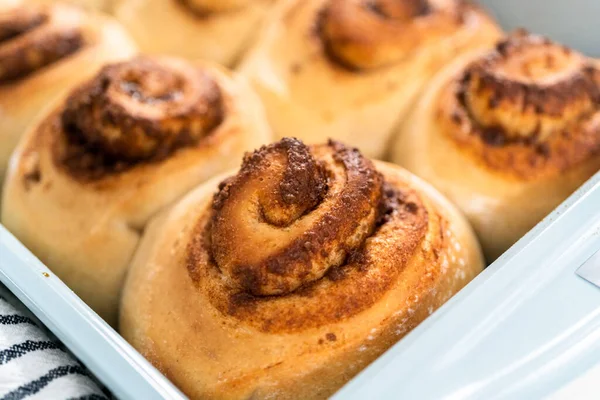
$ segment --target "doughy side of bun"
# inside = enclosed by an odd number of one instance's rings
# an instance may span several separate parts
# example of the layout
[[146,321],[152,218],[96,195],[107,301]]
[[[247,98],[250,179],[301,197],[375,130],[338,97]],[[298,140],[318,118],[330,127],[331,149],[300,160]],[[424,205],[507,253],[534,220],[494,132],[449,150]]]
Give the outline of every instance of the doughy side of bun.
[[146,0],[113,0],[112,12],[127,28],[145,53],[156,54],[162,53],[174,55],[193,60],[207,60],[230,66],[234,65],[246,50],[253,42],[261,24],[276,0]]

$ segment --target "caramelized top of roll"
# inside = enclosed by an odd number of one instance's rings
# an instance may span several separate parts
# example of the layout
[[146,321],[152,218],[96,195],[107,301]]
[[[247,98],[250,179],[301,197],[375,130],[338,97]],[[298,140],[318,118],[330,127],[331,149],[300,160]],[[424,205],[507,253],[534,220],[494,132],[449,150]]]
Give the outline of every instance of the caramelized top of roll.
[[475,153],[490,167],[510,173],[521,178],[528,178],[560,172],[588,158],[600,149],[599,120],[600,114],[600,72],[592,60],[566,47],[556,44],[545,38],[518,31],[497,45],[495,49],[469,65],[448,91],[442,105],[442,114],[452,120],[447,122],[449,133],[470,151]]
[[[266,295],[288,293],[305,284],[320,278],[332,267],[342,263],[347,252],[359,246],[374,228],[382,192],[382,178],[368,161],[355,152],[340,149],[327,155],[342,163],[337,168],[340,174],[344,164],[352,167],[351,171],[333,187],[328,187],[327,173],[322,165],[312,156],[308,147],[295,139],[284,139],[278,143],[266,147],[246,157],[239,174],[225,184],[215,198],[214,208],[216,212],[211,230],[212,253],[221,271],[235,285],[255,295]],[[255,252],[256,260],[237,244],[237,240],[253,240],[237,230],[239,222],[258,217],[266,223],[278,228],[289,228],[288,234],[295,238],[293,242],[266,255]],[[311,246],[321,251],[307,251]],[[324,198],[328,191],[335,195]],[[250,204],[254,204],[254,209],[247,209]]]
[[201,15],[208,15],[216,13],[235,11],[244,7],[251,5],[253,1],[247,0],[178,0],[185,6],[195,13]]
[[87,41],[92,40],[87,32],[85,14],[75,8],[62,5],[48,6],[24,5],[6,9],[0,11],[0,84],[12,82],[26,77],[50,65],[61,61],[85,46]]
[[429,210],[415,191],[395,180],[388,182],[371,161],[363,157],[358,151],[336,142],[310,147],[295,139],[286,138],[246,156],[240,172],[221,184],[212,204],[200,217],[188,248],[188,270],[193,281],[219,311],[264,331],[295,331],[343,320],[367,308],[383,296],[395,283],[397,277],[423,240],[429,240],[427,245],[440,250],[416,256],[425,258],[426,265],[439,272],[442,258],[450,256],[445,245],[450,238],[443,218]]
[[179,148],[196,144],[220,124],[223,118],[223,109],[221,92],[215,81],[203,70],[179,59],[160,57],[139,57],[132,60],[106,66],[95,77],[72,92],[66,101],[62,115],[62,124],[71,146],[64,160],[72,171],[85,172],[93,176],[105,170],[108,165],[117,168],[141,161],[163,159]]
[[320,32],[328,54],[334,60],[348,68],[357,70],[383,67],[402,61],[420,48],[443,39],[461,27],[474,8],[458,0],[329,0],[323,11]]

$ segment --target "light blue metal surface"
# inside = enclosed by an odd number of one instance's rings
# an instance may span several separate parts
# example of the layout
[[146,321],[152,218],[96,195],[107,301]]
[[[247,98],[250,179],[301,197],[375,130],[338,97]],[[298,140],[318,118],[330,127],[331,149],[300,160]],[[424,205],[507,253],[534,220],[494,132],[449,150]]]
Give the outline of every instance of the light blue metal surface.
[[[600,289],[575,273],[600,247],[600,174],[598,174],[491,266],[465,289],[340,391],[335,398],[344,400],[369,398],[388,399],[537,399],[550,395],[600,364]],[[597,381],[596,394],[600,385]]]
[[0,280],[61,340],[119,399],[181,399],[185,398],[175,387],[86,305],[0,224]]
[[596,0],[480,0],[479,2],[485,6],[498,19],[505,29],[510,30],[523,27],[533,32],[543,34],[582,51],[591,56],[600,57],[600,28],[598,21],[600,14],[600,1]]
[[583,278],[594,284],[600,288],[600,251],[587,260],[585,264],[577,270],[577,274]]

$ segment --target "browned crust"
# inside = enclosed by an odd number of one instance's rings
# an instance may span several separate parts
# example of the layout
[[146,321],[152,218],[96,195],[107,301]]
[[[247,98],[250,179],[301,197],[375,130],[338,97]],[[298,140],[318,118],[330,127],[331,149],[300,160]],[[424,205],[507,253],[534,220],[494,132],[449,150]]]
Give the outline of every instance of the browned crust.
[[54,159],[57,166],[80,181],[92,181],[127,170],[139,164],[158,162],[167,158],[180,149],[197,145],[223,121],[224,113],[222,95],[216,82],[202,69],[183,63],[183,71],[165,64],[163,59],[140,57],[129,61],[106,66],[96,76],[73,91],[60,110],[60,123],[53,128],[58,135],[54,150]]
[[[345,254],[352,250],[372,229],[376,220],[375,209],[381,197],[381,177],[374,169],[370,161],[363,158],[357,150],[347,148],[338,143],[332,142],[322,149],[333,154],[333,158],[319,157],[320,167],[306,146],[296,139],[284,139],[279,143],[263,148],[247,158],[239,175],[230,181],[224,190],[227,194],[226,207],[220,206],[226,203],[217,195],[217,209],[213,220],[211,232],[212,241],[211,252],[221,271],[238,286],[255,295],[278,294],[290,292],[299,286],[321,277],[331,265],[341,264]],[[258,257],[252,261],[243,255],[243,251],[235,241],[239,226],[240,213],[257,202],[257,214],[248,218],[259,218],[265,223],[283,228],[279,233],[287,236],[286,227],[299,220],[313,209],[321,197],[321,207],[327,207],[328,212],[319,215],[294,241],[278,251],[265,249],[264,257]],[[332,163],[337,163],[347,171],[342,190],[334,194],[330,188],[325,194],[325,188],[334,179]],[[282,198],[289,195],[290,186],[305,189],[305,193],[295,193],[295,202],[289,203]],[[312,170],[306,171],[303,181],[296,181],[303,176],[294,173],[304,166],[311,166]],[[326,174],[331,175],[326,182]]]
[[[197,18],[201,21],[216,17],[225,13],[231,13],[236,12],[243,8],[247,6],[253,6],[250,4],[238,4],[236,7],[235,3],[228,7],[223,8],[222,6],[214,8],[207,5],[197,4],[197,2],[193,0],[167,0],[172,1],[176,4],[180,6],[182,10]],[[213,2],[218,4],[219,0],[216,0]],[[246,3],[251,3],[250,1]]]
[[50,7],[40,7],[30,5],[26,7],[19,7],[4,13],[0,17],[0,84],[7,84],[24,78],[75,53],[88,44],[84,35],[83,15],[80,24],[70,24],[64,25],[55,17],[58,9]]
[[467,15],[483,12],[471,4],[458,0],[449,7],[444,9],[437,8],[426,0],[413,0],[399,2],[395,0],[329,0],[319,14],[315,25],[317,33],[323,44],[323,51],[334,64],[355,72],[385,67],[401,62],[415,51],[455,32],[461,28]]
[[[224,276],[213,256],[212,232],[216,210],[208,209],[202,214],[195,227],[189,243],[186,258],[189,273],[197,288],[229,322],[247,324],[267,333],[293,332],[343,321],[367,309],[398,284],[397,278],[411,259],[416,256],[429,265],[436,265],[447,244],[443,227],[435,231],[431,238],[431,251],[418,250],[430,228],[444,225],[444,219],[436,213],[431,213],[415,191],[401,185],[396,181],[383,184],[383,191],[375,204],[368,202],[377,216],[373,228],[357,247],[349,251],[339,265],[334,265],[319,279],[306,283],[294,291],[268,296],[257,296],[245,289],[232,284]],[[321,251],[329,240],[335,240],[337,219],[348,224],[354,207],[362,208],[364,194],[353,194],[358,198],[344,202],[345,208],[335,209],[329,214],[321,227],[315,227],[309,240],[292,241],[290,246],[270,256],[283,266],[305,256],[311,257],[312,251]],[[335,150],[348,170],[352,171],[357,165],[341,147]],[[369,162],[373,176],[379,175]],[[318,153],[318,147],[311,147],[311,153]],[[432,268],[434,275],[439,272],[439,268]],[[238,177],[221,188],[230,186]],[[335,147],[339,144],[328,144]]]
[[295,139],[286,138],[270,146],[263,146],[259,150],[246,154],[239,173],[231,179],[226,181],[221,184],[213,202],[214,210],[219,211],[230,196],[232,190],[236,190],[238,186],[252,174],[262,167],[268,167],[270,153],[275,152],[285,153],[285,171],[281,182],[276,192],[269,196],[270,202],[267,206],[285,214],[284,208],[302,208],[300,215],[294,215],[284,221],[277,221],[268,215],[264,215],[271,224],[284,226],[302,215],[302,213],[310,210],[320,202],[327,189],[326,177],[323,168],[311,155],[308,149],[303,143]]
[[[508,39],[499,43],[495,50],[467,66],[462,74],[449,83],[442,91],[436,116],[442,129],[459,147],[489,169],[522,180],[537,179],[557,175],[597,155],[600,150],[600,127],[595,119],[600,111],[600,72],[584,58],[565,48],[538,37],[532,37],[520,30]],[[538,82],[536,76],[527,76],[528,71],[522,71],[523,75],[512,77],[509,72],[502,71],[502,63],[514,61],[510,57],[525,57],[527,51],[532,51],[530,46],[548,46],[546,64],[548,69],[554,68],[553,52],[559,52],[561,57],[581,57],[581,63],[568,74],[560,76],[560,80]],[[503,113],[508,116],[509,126],[482,121],[468,103],[467,96],[480,97],[484,99],[488,120],[495,120],[489,116],[495,113]],[[477,78],[476,87],[472,82]]]
[[210,18],[215,16],[215,12],[209,8],[196,6],[192,5],[189,0],[169,0],[172,1],[181,8],[181,11],[185,12],[201,21],[210,19]]
[[38,27],[47,21],[47,16],[35,9],[29,10],[24,8],[20,8],[16,11],[12,12],[6,12],[0,15],[0,42],[4,42],[26,33]]

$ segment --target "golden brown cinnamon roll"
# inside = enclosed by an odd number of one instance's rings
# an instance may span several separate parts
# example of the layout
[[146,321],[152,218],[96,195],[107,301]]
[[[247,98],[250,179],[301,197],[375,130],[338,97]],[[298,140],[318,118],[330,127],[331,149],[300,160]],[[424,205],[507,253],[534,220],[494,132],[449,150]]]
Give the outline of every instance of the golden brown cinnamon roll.
[[494,260],[600,168],[600,71],[593,61],[572,50],[551,42],[547,39],[521,31],[498,43],[494,50],[458,61],[441,73],[426,90],[419,104],[403,125],[394,149],[394,160],[430,182],[444,193],[462,209],[478,234],[489,262]]
[[0,0],[0,186],[3,179],[9,156],[25,128],[44,106],[48,104],[52,99],[86,77],[96,72],[103,63],[129,57],[135,53],[134,44],[118,24],[109,18],[95,15],[89,15],[78,9],[64,5],[44,6],[24,5],[17,1]]
[[357,151],[336,142],[308,147],[297,139],[285,139],[246,156],[239,173],[219,183],[219,178],[201,186],[167,212],[161,213],[147,228],[124,287],[120,323],[121,333],[191,398],[324,398],[332,393],[435,310],[483,269],[480,248],[467,222],[449,202],[427,184],[397,166],[368,160]]
[[500,32],[492,20],[481,10],[472,4],[457,0],[288,0],[283,2],[272,15],[256,45],[240,68],[261,96],[266,108],[268,117],[276,135],[298,137],[309,142],[320,142],[332,137],[359,147],[367,156],[383,158],[393,129],[413,102],[416,95],[433,74],[459,53],[490,46],[500,37]]
[[2,222],[10,230],[95,310],[111,324],[116,324],[118,299],[124,274],[148,219],[158,211],[176,200],[196,185],[235,166],[245,151],[270,140],[270,135],[259,101],[249,88],[221,68],[208,65],[194,65],[178,59],[159,57],[145,57],[106,66],[92,79],[79,86],[30,129],[17,149],[7,177]]
[[259,25],[276,0],[112,0],[114,14],[129,30],[143,51],[150,53],[163,53],[176,55],[193,60],[202,59],[214,61],[229,66],[235,63],[253,41]]

